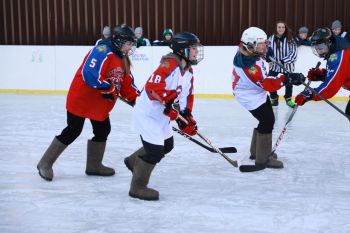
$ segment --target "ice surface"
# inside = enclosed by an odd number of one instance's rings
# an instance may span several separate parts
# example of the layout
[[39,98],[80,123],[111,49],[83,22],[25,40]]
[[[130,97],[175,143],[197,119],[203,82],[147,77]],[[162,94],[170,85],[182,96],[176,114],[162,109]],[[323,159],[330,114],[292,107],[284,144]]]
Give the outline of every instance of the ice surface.
[[[146,232],[150,233],[167,232],[238,232],[267,233],[271,232],[310,233],[350,233],[350,129],[349,121],[325,103],[308,103],[299,109],[289,126],[277,152],[286,167],[281,170],[268,169],[254,173],[241,173],[220,156],[207,151],[175,133],[175,149],[154,169],[149,186],[160,191],[160,202],[149,202],[133,199],[128,196],[131,174],[123,164],[123,158],[137,149],[141,144],[138,136],[131,131],[131,108],[120,101],[111,114],[112,131],[109,137],[104,162],[116,169],[116,176],[106,178],[86,176],[84,172],[86,159],[86,142],[92,135],[90,122],[86,121],[84,130],[79,138],[67,148],[54,165],[55,178],[51,183],[40,178],[35,166],[55,135],[59,134],[66,124],[65,95],[30,95],[0,94],[0,232],[6,233],[19,232],[31,233],[50,232]],[[201,132],[217,146],[237,146],[238,154],[228,154],[232,159],[247,157],[252,131],[258,122],[233,99],[196,99],[194,111]],[[279,107],[275,109],[276,121],[274,136],[275,141],[291,111],[281,100]],[[335,102],[341,109],[345,109],[346,102]],[[252,163],[248,159],[243,163]]]

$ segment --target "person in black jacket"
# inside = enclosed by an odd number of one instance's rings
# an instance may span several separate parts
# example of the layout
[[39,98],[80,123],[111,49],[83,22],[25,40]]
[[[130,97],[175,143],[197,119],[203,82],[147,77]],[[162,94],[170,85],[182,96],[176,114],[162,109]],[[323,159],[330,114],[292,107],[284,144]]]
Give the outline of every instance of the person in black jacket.
[[304,46],[311,46],[311,42],[309,38],[308,37],[308,33],[309,31],[307,27],[303,26],[304,27],[300,27],[298,31],[298,35],[299,36],[295,37],[295,41],[298,47],[303,45]]

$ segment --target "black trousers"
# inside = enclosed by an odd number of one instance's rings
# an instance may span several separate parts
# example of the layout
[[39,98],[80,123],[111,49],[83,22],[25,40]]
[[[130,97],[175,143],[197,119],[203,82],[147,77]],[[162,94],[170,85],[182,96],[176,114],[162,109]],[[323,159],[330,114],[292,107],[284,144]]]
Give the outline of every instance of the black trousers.
[[[285,85],[285,93],[284,97],[286,100],[291,98],[292,96],[293,89],[293,85],[289,84]],[[277,99],[278,97],[277,91],[273,91],[275,92],[270,92],[270,97],[273,99]],[[270,70],[268,75],[271,76],[275,77],[280,73]]]
[[259,122],[257,128],[258,132],[262,134],[268,134],[272,133],[275,121],[275,117],[273,111],[270,100],[271,99],[267,96],[266,102],[260,106],[256,109],[255,110],[251,110],[250,112]]
[[164,156],[164,155],[168,153],[173,149],[174,145],[174,141],[173,137],[171,137],[165,140],[163,147],[162,145],[158,145],[152,144],[143,140],[142,136],[141,135],[141,140],[144,148],[146,152],[146,155],[139,157],[145,161],[154,165],[157,163],[159,163]]
[[[63,129],[63,130],[60,135],[56,136],[57,139],[64,144],[67,145],[71,144],[81,133],[84,125],[85,119],[85,118],[80,117],[73,114],[67,111],[67,127]],[[103,142],[105,142],[111,130],[110,119],[108,118],[103,121],[102,122],[93,120],[90,119],[91,125],[92,123],[94,138],[93,136],[92,141]]]

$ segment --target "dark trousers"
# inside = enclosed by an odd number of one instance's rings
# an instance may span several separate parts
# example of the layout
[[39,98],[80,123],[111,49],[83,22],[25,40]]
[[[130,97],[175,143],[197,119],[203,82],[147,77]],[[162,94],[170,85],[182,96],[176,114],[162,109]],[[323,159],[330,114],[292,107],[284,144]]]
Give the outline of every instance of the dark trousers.
[[[293,88],[293,85],[289,84],[285,85],[285,93],[284,97],[287,101],[288,100],[292,97]],[[277,91],[273,91],[275,92],[270,92],[270,97],[273,99],[277,99],[278,97]],[[271,76],[275,77],[280,73],[270,70],[268,75]]]
[[139,157],[141,158],[145,161],[154,165],[154,164],[159,163],[164,156],[164,155],[168,153],[173,149],[174,145],[174,140],[172,136],[164,141],[164,145],[158,145],[152,144],[143,140],[142,136],[141,135],[141,140],[144,148],[146,152],[146,155]]
[[267,97],[266,102],[260,106],[256,109],[255,110],[251,110],[250,112],[259,122],[257,128],[258,132],[262,134],[268,134],[272,133],[275,121],[275,118],[269,97]]
[[[67,111],[67,127],[62,131],[60,135],[56,136],[59,141],[66,145],[68,145],[72,143],[81,133],[84,125],[85,119],[85,118],[80,117],[73,114]],[[93,136],[92,141],[103,142],[105,142],[111,130],[110,119],[108,118],[101,122],[89,119],[92,125],[94,137]]]

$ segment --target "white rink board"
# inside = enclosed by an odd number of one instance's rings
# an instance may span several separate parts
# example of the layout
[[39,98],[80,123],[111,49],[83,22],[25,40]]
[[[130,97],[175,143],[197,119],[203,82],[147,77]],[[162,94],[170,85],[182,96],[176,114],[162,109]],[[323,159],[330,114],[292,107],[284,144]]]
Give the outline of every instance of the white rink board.
[[[91,46],[0,46],[0,52],[3,56],[0,57],[0,69],[2,72],[0,79],[0,89],[5,90],[44,90],[53,91],[68,90],[72,79],[75,73]],[[195,94],[231,94],[231,75],[233,58],[238,46],[206,46],[204,50],[205,56],[204,60],[197,66],[193,66],[195,79]],[[147,79],[158,65],[161,57],[171,51],[168,47],[139,47],[131,58],[133,65],[132,70],[135,80],[136,85],[141,89]],[[310,48],[302,46],[298,50],[298,59],[296,65],[296,72],[301,72],[306,75],[308,69],[314,66],[320,60],[312,52]],[[342,89],[335,96],[348,96],[348,92]],[[294,88],[294,95],[303,89],[303,85]],[[284,95],[284,88],[278,91],[280,95]],[[325,61],[322,61],[322,67],[325,67]],[[319,85],[319,83],[315,83],[314,85]]]

